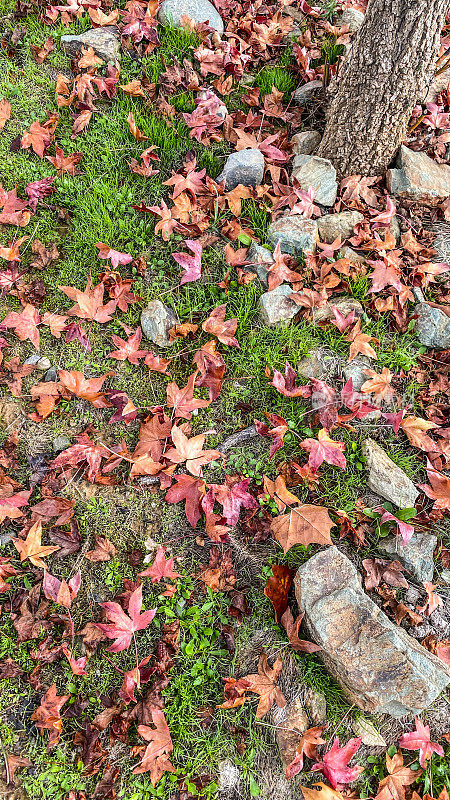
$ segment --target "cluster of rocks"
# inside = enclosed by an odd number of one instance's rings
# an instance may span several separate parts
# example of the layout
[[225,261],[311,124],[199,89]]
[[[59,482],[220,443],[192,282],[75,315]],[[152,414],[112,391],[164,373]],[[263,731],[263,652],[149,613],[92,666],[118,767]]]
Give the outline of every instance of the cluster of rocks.
[[43,380],[46,382],[55,382],[57,379],[57,371],[55,367],[51,365],[50,360],[46,357],[41,357],[39,353],[35,353],[27,358],[24,363],[27,365],[33,365],[39,370],[44,373]]

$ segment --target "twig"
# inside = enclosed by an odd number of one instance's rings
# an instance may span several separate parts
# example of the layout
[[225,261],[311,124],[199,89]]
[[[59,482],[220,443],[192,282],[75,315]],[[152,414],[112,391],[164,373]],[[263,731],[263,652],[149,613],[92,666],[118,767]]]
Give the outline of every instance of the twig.
[[9,786],[11,779],[7,755],[6,751],[4,747],[2,740],[0,736],[0,745],[2,752],[3,757],[4,759],[6,775],[6,782]]

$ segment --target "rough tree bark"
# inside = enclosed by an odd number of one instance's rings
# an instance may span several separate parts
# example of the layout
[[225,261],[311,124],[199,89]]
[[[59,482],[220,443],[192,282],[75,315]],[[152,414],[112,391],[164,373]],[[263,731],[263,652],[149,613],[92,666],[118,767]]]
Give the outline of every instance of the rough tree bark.
[[324,136],[317,154],[332,161],[340,177],[353,174],[370,175],[383,174],[405,136],[408,120],[418,97],[424,97],[431,82],[445,16],[450,9],[450,0],[369,0],[364,22],[354,39],[351,50],[343,66],[336,92],[330,102]]

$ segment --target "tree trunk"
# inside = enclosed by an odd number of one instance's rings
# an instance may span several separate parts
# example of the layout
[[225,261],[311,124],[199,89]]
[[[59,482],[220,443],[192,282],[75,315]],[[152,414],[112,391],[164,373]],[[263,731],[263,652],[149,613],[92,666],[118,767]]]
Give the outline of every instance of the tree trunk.
[[403,140],[412,109],[418,98],[424,98],[431,80],[440,42],[440,34],[446,15],[450,8],[450,0],[369,0],[364,22],[354,39],[351,50],[343,66],[336,92],[330,102],[324,136],[317,154],[332,161],[340,177],[353,174],[370,175],[383,174]]

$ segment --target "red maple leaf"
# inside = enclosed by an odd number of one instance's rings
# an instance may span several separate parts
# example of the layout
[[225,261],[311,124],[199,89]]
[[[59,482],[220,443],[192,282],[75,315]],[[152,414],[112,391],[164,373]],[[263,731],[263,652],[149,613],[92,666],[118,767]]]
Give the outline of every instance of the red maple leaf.
[[53,684],[42,698],[40,705],[31,715],[31,719],[36,722],[36,726],[40,729],[41,733],[46,729],[50,731],[50,735],[47,748],[50,749],[58,743],[62,729],[62,720],[60,714],[61,709],[70,696],[58,696],[57,691],[56,684]]
[[346,460],[343,451],[346,445],[342,442],[336,441],[330,438],[326,429],[321,429],[318,434],[317,439],[309,438],[300,442],[300,446],[309,453],[308,463],[311,468],[316,471],[324,461],[344,469],[346,468]]
[[309,386],[297,386],[296,383],[297,375],[295,371],[288,361],[286,361],[285,368],[285,372],[284,376],[278,371],[274,369],[273,377],[271,383],[280,393],[287,397],[297,397],[299,396],[305,398],[311,396],[311,390]]
[[110,246],[102,242],[98,242],[94,245],[99,249],[98,257],[101,259],[110,259],[113,267],[115,270],[119,265],[125,265],[131,262],[133,258],[130,254],[121,252],[113,249],[109,247]]
[[171,503],[176,503],[185,500],[185,510],[186,516],[191,526],[195,528],[202,514],[202,510],[201,501],[205,494],[206,489],[204,480],[185,474],[180,475],[175,475],[176,485],[171,486],[166,493],[165,498],[166,502]]
[[175,464],[186,463],[187,470],[193,475],[199,477],[201,474],[202,466],[222,457],[222,453],[216,450],[202,450],[206,434],[200,434],[189,439],[177,425],[173,425],[171,433],[172,439],[175,447],[168,450],[165,454],[166,458]]
[[161,545],[158,550],[153,564],[144,571],[139,573],[139,577],[150,577],[152,584],[158,583],[163,579],[175,579],[182,576],[173,570],[174,562],[174,558],[167,559],[165,555],[165,549]]
[[128,338],[126,341],[113,333],[111,337],[114,344],[118,349],[110,353],[105,357],[112,358],[122,361],[128,360],[131,363],[137,365],[140,358],[148,357],[148,350],[139,350],[139,345],[142,338],[142,332],[140,327],[138,327],[133,335]]
[[200,242],[195,240],[188,239],[184,241],[186,245],[191,251],[195,255],[191,256],[181,252],[177,252],[172,254],[176,262],[182,267],[185,272],[180,281],[180,285],[197,280],[201,277],[201,271],[202,263],[201,261],[203,248]]
[[108,649],[112,652],[119,652],[128,648],[133,638],[136,631],[145,629],[152,621],[157,611],[157,608],[146,611],[141,614],[142,602],[142,586],[140,586],[131,593],[128,608],[128,616],[124,611],[122,607],[116,602],[106,602],[101,604],[107,616],[112,623],[96,623],[96,627],[104,633],[108,638],[116,640]]
[[426,761],[430,759],[433,753],[437,753],[440,756],[444,756],[444,750],[441,746],[431,741],[430,736],[430,729],[428,725],[424,725],[418,717],[414,718],[416,731],[404,734],[401,736],[398,743],[401,748],[409,750],[419,750],[419,763],[422,768],[426,768]]
[[93,287],[92,280],[88,277],[86,288],[84,292],[73,287],[69,286],[59,286],[58,288],[66,294],[71,299],[75,301],[75,305],[67,312],[72,316],[77,316],[83,319],[87,319],[101,323],[110,322],[117,305],[116,301],[112,300],[103,306],[104,286],[103,282]]
[[352,739],[343,747],[339,747],[339,738],[335,737],[332,747],[324,756],[322,762],[313,765],[311,771],[321,771],[329,781],[334,789],[339,789],[344,785],[357,779],[359,775],[363,772],[364,767],[358,765],[350,768],[348,764],[359,748],[362,740],[361,738],[356,738]]
[[30,340],[37,350],[39,350],[40,342],[39,332],[37,327],[40,322],[40,318],[38,310],[31,304],[27,304],[21,313],[15,312],[9,312],[1,324],[3,326],[7,328],[14,328],[16,336],[22,341]]
[[226,303],[214,309],[206,320],[202,324],[202,329],[206,332],[214,335],[224,344],[228,346],[234,346],[239,348],[239,344],[234,336],[237,326],[237,319],[235,318],[225,321],[226,309]]
[[190,420],[192,417],[192,413],[195,409],[208,407],[211,401],[195,398],[193,396],[194,384],[199,371],[195,371],[189,378],[186,386],[180,389],[176,383],[172,382],[168,384],[166,389],[167,395],[167,406],[174,409],[175,416]]
[[251,480],[250,477],[234,483],[226,476],[226,484],[212,484],[211,487],[213,491],[215,500],[223,507],[223,514],[228,525],[232,527],[236,525],[239,518],[241,507],[254,509],[258,507],[258,503],[255,499],[247,490]]
[[85,460],[89,465],[88,478],[89,482],[94,482],[100,468],[102,458],[109,458],[110,452],[101,444],[95,444],[86,433],[82,433],[77,437],[78,443],[68,448],[58,455],[51,463],[51,468],[56,468],[68,466],[77,467]]
[[69,610],[73,600],[77,595],[81,586],[81,572],[79,571],[67,582],[64,580],[61,581],[46,570],[45,569],[42,587],[46,599],[50,599]]
[[195,379],[195,385],[208,387],[210,401],[214,400],[219,396],[225,370],[225,363],[221,354],[216,351],[216,340],[210,340],[195,353],[193,360],[200,372],[200,376]]

